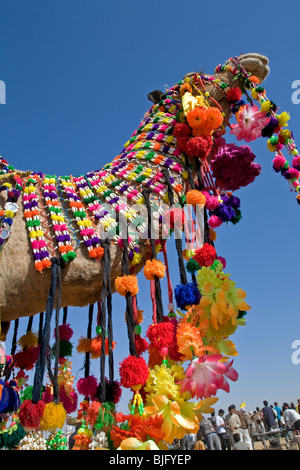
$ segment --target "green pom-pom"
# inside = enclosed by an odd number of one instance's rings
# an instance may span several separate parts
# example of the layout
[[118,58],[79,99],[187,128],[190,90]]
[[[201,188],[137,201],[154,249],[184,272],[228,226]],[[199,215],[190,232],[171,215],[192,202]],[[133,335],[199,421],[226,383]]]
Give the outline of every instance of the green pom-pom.
[[192,259],[188,260],[188,261],[186,265],[186,268],[188,272],[193,274],[194,273],[200,269],[200,266],[196,260]]
[[[59,357],[68,357],[72,356],[73,344],[68,341],[64,340],[60,340],[59,343]],[[55,343],[52,348],[53,354],[54,356],[55,350]]]
[[70,261],[74,260],[76,257],[76,253],[73,251],[69,251],[69,252],[62,255],[62,258],[64,262],[68,263]]
[[235,209],[236,215],[229,221],[231,222],[235,225],[236,224],[242,219],[242,214],[240,210],[239,209]]

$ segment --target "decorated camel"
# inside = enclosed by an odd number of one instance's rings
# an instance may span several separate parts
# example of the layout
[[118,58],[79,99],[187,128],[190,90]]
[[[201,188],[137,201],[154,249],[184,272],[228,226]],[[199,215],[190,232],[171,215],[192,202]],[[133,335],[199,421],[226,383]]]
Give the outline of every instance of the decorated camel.
[[[184,197],[191,186],[187,173],[183,150],[178,146],[183,137],[174,135],[175,124],[182,108],[182,98],[191,94],[196,99],[203,99],[211,108],[219,112],[218,128],[225,128],[232,112],[232,104],[227,98],[227,91],[236,86],[243,87],[246,77],[242,77],[240,67],[256,76],[262,81],[268,73],[268,59],[256,54],[248,54],[240,58],[240,64],[228,63],[227,69],[218,70],[211,76],[205,76],[200,80],[197,74],[190,74],[183,80],[190,92],[184,95],[178,84],[163,94],[157,90],[149,96],[157,101],[144,118],[139,127],[119,156],[101,170],[93,171],[78,178],[37,175],[29,171],[23,172],[13,170],[2,161],[1,189],[1,203],[3,210],[7,207],[13,217],[7,217],[4,213],[1,221],[2,241],[0,262],[1,320],[6,321],[39,313],[45,309],[51,279],[50,258],[55,256],[63,259],[61,306],[83,306],[99,301],[102,283],[102,250],[96,227],[103,226],[102,237],[109,236],[111,240],[110,252],[111,268],[110,272],[112,289],[116,278],[120,276],[123,248],[110,233],[115,229],[115,216],[109,217],[107,206],[118,208],[120,196],[128,200],[122,207],[132,218],[137,217],[134,211],[134,203],[144,204],[143,190],[149,190],[151,203],[162,201],[167,191],[167,181],[163,171],[168,170],[174,195],[174,203],[185,202]],[[149,252],[145,237],[144,242],[128,248],[128,253],[137,270],[143,268]],[[214,190],[213,182],[204,176],[209,174],[209,151],[204,163],[199,159],[203,176],[203,189]],[[190,159],[192,178],[197,178],[195,159],[185,156]],[[239,78],[233,73],[232,69],[238,70]],[[9,206],[5,206],[8,200],[12,202]],[[233,189],[222,185],[222,189]]]
[[[165,91],[156,90],[147,95],[153,104],[118,156],[108,165],[83,175],[56,176],[16,170],[4,159],[0,159],[0,275],[2,340],[10,322],[21,317],[32,317],[47,311],[35,375],[33,396],[20,408],[20,421],[25,429],[55,430],[64,420],[64,414],[60,412],[54,426],[45,424],[45,399],[40,400],[41,384],[48,355],[51,314],[54,308],[98,304],[100,313],[98,328],[102,361],[107,342],[101,340],[101,332],[108,330],[108,352],[110,360],[113,348],[111,322],[111,295],[116,292],[126,298],[126,317],[130,355],[122,363],[120,369],[121,384],[134,391],[132,414],[137,420],[129,420],[129,434],[123,435],[119,427],[110,425],[110,438],[114,436],[115,447],[125,445],[121,436],[138,436],[138,417],[153,420],[152,425],[160,430],[153,448],[162,440],[168,445],[188,432],[197,432],[203,411],[208,412],[218,389],[229,390],[227,379],[236,380],[237,375],[227,357],[236,354],[234,346],[228,339],[250,308],[245,301],[245,294],[225,273],[226,261],[217,254],[214,244],[216,230],[223,223],[238,223],[241,218],[240,199],[233,192],[253,182],[261,170],[249,146],[225,143],[226,130],[246,145],[261,136],[267,138],[267,147],[274,153],[273,168],[285,178],[297,194],[300,188],[299,178],[300,158],[292,134],[287,128],[288,113],[278,114],[276,105],[267,96],[262,84],[269,72],[268,58],[253,53],[231,58],[222,65],[217,66],[213,74],[189,73],[181,81]],[[147,331],[148,343],[140,338],[140,313],[137,306],[138,284],[137,275],[141,270],[150,282],[153,310],[152,322]],[[170,278],[170,261],[167,255],[167,240],[175,234],[180,283],[174,289],[177,313]],[[89,397],[96,409],[113,400],[111,387],[108,400],[103,361],[101,362],[100,396],[85,390],[84,395]],[[53,388],[47,397],[54,396],[54,405],[59,406],[58,362],[53,376],[48,368]],[[169,304],[167,315],[164,311],[160,281],[166,274],[168,281]],[[56,360],[58,359],[59,329],[56,322]],[[284,146],[293,159],[290,165],[282,152]],[[79,352],[88,351],[87,341],[78,346]],[[181,364],[190,360],[190,365],[184,373]],[[148,367],[142,355],[147,350],[149,354]],[[110,386],[113,384],[112,362],[110,362]],[[43,426],[31,417],[42,417]],[[188,401],[195,397],[201,401],[195,404]],[[84,378],[89,380],[87,364]],[[108,327],[104,313],[108,311]],[[148,398],[144,409],[143,396]]]

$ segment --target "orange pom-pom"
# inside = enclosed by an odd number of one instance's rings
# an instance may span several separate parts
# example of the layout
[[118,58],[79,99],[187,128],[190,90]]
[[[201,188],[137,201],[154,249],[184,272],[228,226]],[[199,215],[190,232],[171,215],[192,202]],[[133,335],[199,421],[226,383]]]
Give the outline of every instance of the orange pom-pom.
[[260,80],[257,76],[253,75],[248,79],[253,83],[258,84],[260,84]]
[[132,297],[133,296],[137,295],[139,289],[138,288],[138,284],[136,276],[132,275],[126,275],[118,277],[115,280],[115,286],[118,293],[123,296],[126,296],[127,293],[130,293]]
[[186,203],[194,206],[197,205],[202,205],[204,206],[206,202],[206,198],[204,194],[200,191],[196,190],[190,190],[186,195]]
[[144,270],[144,274],[147,280],[154,280],[155,276],[156,276],[160,279],[164,277],[165,275],[166,268],[164,264],[159,260],[153,259],[151,260],[147,260],[145,264]]
[[100,408],[102,406],[100,402],[94,401],[93,401],[90,406],[87,413],[86,420],[87,424],[90,424],[92,427],[96,423]]
[[91,351],[91,341],[93,341],[89,338],[81,337],[78,342],[77,348],[77,352],[80,353],[86,353]]
[[212,131],[220,127],[223,122],[223,117],[221,112],[218,108],[212,107],[207,110],[207,116],[206,118],[207,124],[210,130]]
[[93,259],[101,260],[103,257],[104,253],[104,249],[100,246],[96,248],[91,248],[93,249],[89,250],[89,257]]
[[90,347],[91,358],[95,359],[101,357],[102,337],[99,335],[97,336],[91,340],[91,349]]

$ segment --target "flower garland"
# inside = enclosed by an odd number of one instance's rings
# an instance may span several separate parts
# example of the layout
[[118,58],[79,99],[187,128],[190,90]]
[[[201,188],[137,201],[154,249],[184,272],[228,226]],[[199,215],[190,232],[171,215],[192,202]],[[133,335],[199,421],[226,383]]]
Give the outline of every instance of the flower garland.
[[71,210],[72,210],[73,216],[79,229],[80,234],[87,249],[89,257],[96,260],[100,260],[103,256],[103,249],[100,244],[100,240],[97,236],[95,231],[92,226],[92,223],[87,214],[84,208],[84,206],[77,194],[75,184],[70,176],[60,177],[60,182],[63,191],[68,199]]
[[17,174],[14,175],[15,183],[14,187],[10,182],[4,182],[0,187],[0,192],[5,191],[7,192],[7,201],[4,206],[4,210],[0,210],[0,251],[3,244],[7,241],[10,236],[11,232],[11,227],[13,223],[13,219],[19,209],[17,201],[21,193],[22,188],[23,184],[22,181]]
[[60,203],[59,203],[56,185],[57,185],[57,180],[56,176],[46,175],[44,179],[42,184],[43,188],[43,193],[47,208],[50,214],[51,222],[58,248],[64,262],[67,262],[74,259],[76,256],[76,254],[71,243],[71,240]]
[[31,245],[33,252],[33,256],[36,270],[41,272],[45,269],[50,267],[52,263],[51,262],[49,253],[47,250],[47,245],[41,223],[39,213],[37,192],[35,185],[39,184],[39,177],[36,175],[32,175],[26,179],[23,195],[23,200],[24,216],[26,220],[26,224]]

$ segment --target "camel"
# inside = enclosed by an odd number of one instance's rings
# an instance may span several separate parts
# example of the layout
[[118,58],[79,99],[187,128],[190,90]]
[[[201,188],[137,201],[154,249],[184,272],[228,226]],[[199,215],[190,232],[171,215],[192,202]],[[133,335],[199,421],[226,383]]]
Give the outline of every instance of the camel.
[[[168,112],[162,110],[161,120],[158,124],[158,131],[154,131],[152,137],[148,135],[147,146],[152,149],[152,159],[140,159],[140,166],[142,170],[148,169],[152,185],[147,178],[143,179],[138,177],[139,173],[133,178],[127,180],[128,174],[123,175],[119,162],[128,166],[131,157],[128,147],[108,165],[101,169],[84,176],[84,181],[71,177],[70,180],[55,176],[56,185],[54,189],[59,197],[63,214],[70,224],[66,233],[71,235],[71,244],[76,257],[62,265],[61,292],[60,307],[75,306],[81,307],[99,302],[103,283],[103,262],[100,257],[89,257],[88,245],[78,233],[75,217],[71,217],[71,210],[67,200],[67,188],[63,183],[68,182],[75,187],[76,195],[80,193],[83,183],[88,185],[88,189],[93,191],[94,198],[92,205],[98,204],[97,210],[91,210],[91,201],[87,204],[83,203],[96,234],[103,240],[110,235],[108,231],[99,231],[100,223],[108,219],[95,217],[104,208],[111,194],[115,195],[123,187],[121,183],[109,187],[110,195],[103,197],[103,194],[95,193],[94,189],[102,185],[107,186],[105,179],[115,174],[113,169],[118,168],[117,179],[128,182],[125,193],[127,197],[126,213],[134,208],[140,194],[147,195],[151,205],[166,196],[166,185],[170,190],[170,181],[174,190],[174,203],[178,203],[192,186],[197,176],[195,168],[192,168],[192,180],[183,176],[186,166],[184,155],[173,151],[176,147],[176,138],[172,138],[172,123],[176,117],[180,100],[179,93],[179,86],[174,86],[169,93],[156,90],[147,96],[153,104],[141,123],[145,126],[153,107],[165,106]],[[8,229],[9,236],[1,246],[0,267],[0,309],[3,332],[5,324],[21,317],[28,317],[44,312],[51,283],[51,269],[37,270],[24,213],[27,199],[23,197],[26,184],[33,176],[36,197],[41,224],[49,253],[49,259],[62,256],[57,247],[64,242],[56,243],[53,228],[45,200],[45,175],[35,175],[30,171],[22,171],[10,169],[0,176],[1,189],[7,183],[15,187],[16,181],[23,186],[21,194],[11,207],[15,210],[12,225]],[[115,235],[110,242],[110,275],[111,287],[113,292],[115,279],[122,274],[122,263],[125,249],[129,253],[129,269],[137,273],[143,268],[151,250],[151,245],[145,237],[138,240],[139,258],[137,263],[133,264],[130,249],[134,251],[134,247],[126,246]],[[214,78],[219,78],[230,87],[242,86],[242,79],[236,77],[229,68],[214,71],[208,80],[203,79],[204,89],[192,90],[195,97],[200,90],[207,94],[210,106],[222,105],[225,120],[230,117],[230,106],[221,88],[215,85]],[[237,62],[244,72],[255,75],[262,83],[269,71],[268,59],[261,54],[252,53],[242,55],[236,59],[231,58],[227,64],[235,66]],[[162,146],[157,145],[157,132],[161,131],[165,116],[168,128],[165,132],[169,142],[162,151]],[[9,199],[9,190],[0,192],[0,209],[4,208]],[[158,155],[167,157],[169,171],[166,175],[166,159],[156,159]],[[136,142],[134,133],[129,143],[129,147]],[[204,177],[204,189],[209,189],[209,185]],[[157,189],[160,182],[162,186],[161,195]],[[3,164],[3,169],[9,168]],[[186,77],[194,75],[189,73]],[[110,180],[115,181],[115,177]]]

